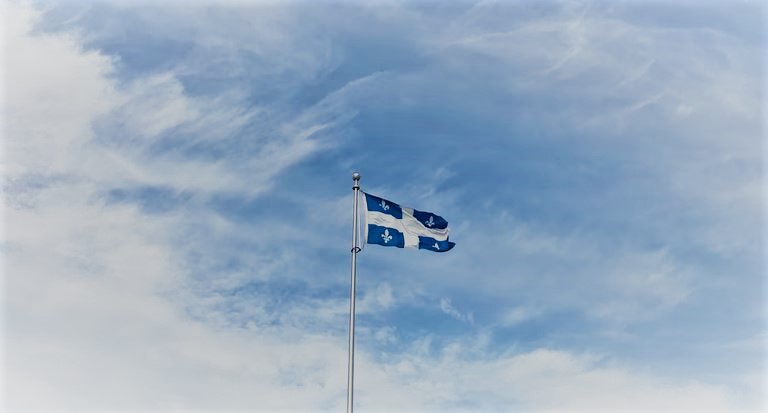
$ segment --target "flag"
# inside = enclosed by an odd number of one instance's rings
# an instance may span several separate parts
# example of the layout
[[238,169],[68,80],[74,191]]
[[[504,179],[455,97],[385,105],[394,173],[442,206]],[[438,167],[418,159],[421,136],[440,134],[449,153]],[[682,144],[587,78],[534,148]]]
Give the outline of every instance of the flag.
[[438,215],[401,206],[391,201],[363,192],[365,199],[365,216],[366,222],[364,239],[367,243],[402,248],[414,248],[425,249],[437,252],[444,252],[453,248],[455,243],[449,241],[448,221]]

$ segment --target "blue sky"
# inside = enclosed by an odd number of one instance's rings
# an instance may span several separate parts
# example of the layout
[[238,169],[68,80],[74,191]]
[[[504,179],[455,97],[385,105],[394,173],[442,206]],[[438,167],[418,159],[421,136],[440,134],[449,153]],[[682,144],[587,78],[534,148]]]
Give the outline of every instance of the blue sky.
[[448,218],[456,248],[445,254],[367,246],[358,259],[357,408],[368,411],[758,410],[766,406],[764,213],[765,9],[759,2],[508,1],[468,2],[120,2],[4,2],[3,125],[4,396],[9,410],[164,410],[336,411],[345,403],[352,171],[360,171],[362,190]]

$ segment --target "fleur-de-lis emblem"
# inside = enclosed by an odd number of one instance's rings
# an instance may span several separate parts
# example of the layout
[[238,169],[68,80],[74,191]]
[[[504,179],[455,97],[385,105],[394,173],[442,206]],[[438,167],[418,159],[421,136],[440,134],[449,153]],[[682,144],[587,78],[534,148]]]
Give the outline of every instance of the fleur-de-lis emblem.
[[425,225],[431,228],[432,227],[436,224],[435,223],[433,218],[434,218],[431,214],[429,219],[425,224]]
[[383,200],[381,200],[380,204],[379,204],[384,211],[386,211],[390,209],[390,206]]
[[384,233],[381,235],[386,245],[389,241],[391,241],[393,237],[390,235],[388,229],[385,229]]
[[440,250],[438,243],[436,242],[433,246],[436,250]]

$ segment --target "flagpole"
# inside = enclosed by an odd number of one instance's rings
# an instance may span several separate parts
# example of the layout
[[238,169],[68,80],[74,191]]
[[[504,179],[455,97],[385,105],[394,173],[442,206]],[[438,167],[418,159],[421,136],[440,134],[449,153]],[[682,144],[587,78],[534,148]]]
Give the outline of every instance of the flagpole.
[[356,256],[360,249],[358,246],[358,199],[360,174],[355,171],[352,175],[353,183],[354,204],[353,211],[353,242],[351,252],[351,277],[350,300],[349,334],[348,367],[348,381],[347,404],[347,413],[353,413],[354,364],[354,339],[355,317],[356,279]]

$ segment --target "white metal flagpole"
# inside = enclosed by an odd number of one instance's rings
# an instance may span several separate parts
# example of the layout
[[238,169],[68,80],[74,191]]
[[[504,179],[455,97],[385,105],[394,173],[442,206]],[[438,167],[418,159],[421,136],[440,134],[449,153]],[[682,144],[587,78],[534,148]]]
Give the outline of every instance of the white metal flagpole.
[[356,286],[356,256],[360,249],[358,246],[358,200],[360,173],[354,172],[352,176],[354,184],[353,187],[354,198],[353,217],[353,243],[351,251],[352,256],[351,265],[350,313],[349,330],[349,344],[348,377],[347,408],[347,413],[353,413],[353,398],[354,376],[354,348],[355,308]]

